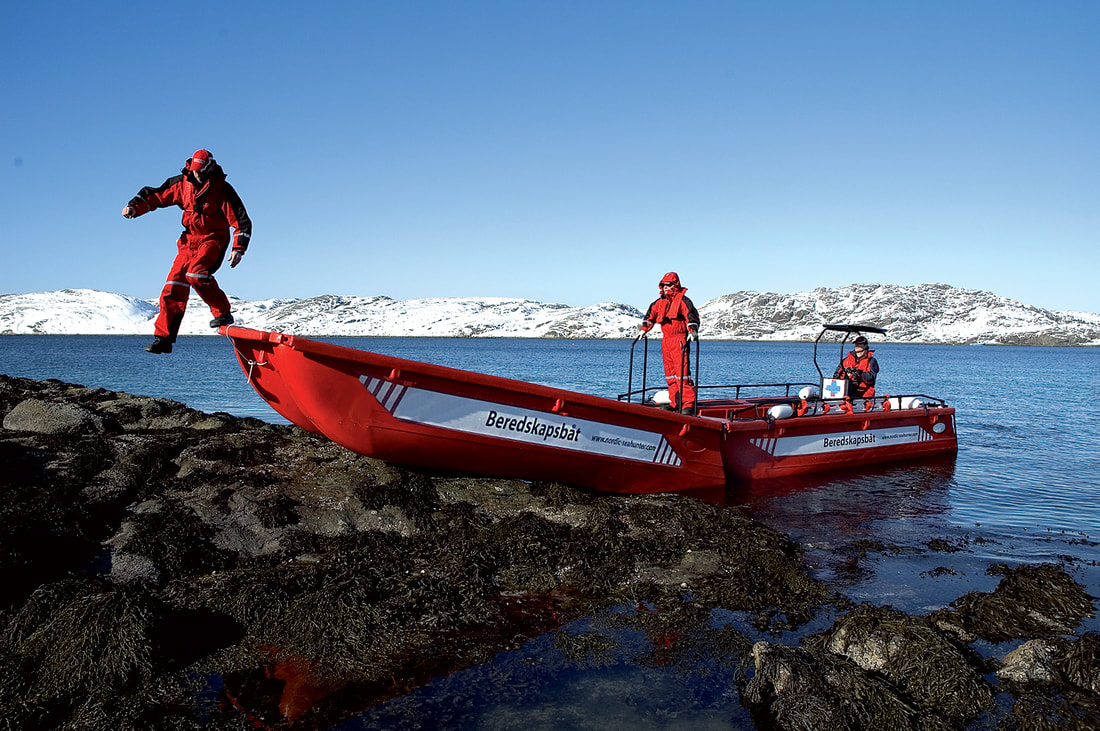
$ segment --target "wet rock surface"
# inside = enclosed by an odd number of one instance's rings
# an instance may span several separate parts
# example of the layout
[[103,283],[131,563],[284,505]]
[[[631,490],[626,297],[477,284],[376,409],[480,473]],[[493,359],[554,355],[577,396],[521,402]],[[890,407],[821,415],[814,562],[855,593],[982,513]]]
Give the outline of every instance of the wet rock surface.
[[783,728],[826,727],[814,725],[827,718],[834,728],[961,728],[978,715],[993,708],[995,689],[982,677],[989,669],[979,656],[954,637],[935,628],[929,621],[887,608],[862,605],[838,619],[830,630],[807,639],[801,648],[776,647],[761,641],[752,649],[757,672],[747,690],[746,699]]
[[[924,618],[866,604],[854,607],[811,574],[796,543],[735,509],[676,495],[604,496],[554,484],[427,474],[364,458],[298,428],[190,410],[177,402],[0,375],[0,565],[7,587],[0,604],[0,726],[15,728],[324,728],[454,670],[483,664],[550,631],[564,662],[580,670],[608,664],[622,629],[647,638],[636,664],[697,669],[702,662],[731,669],[735,691],[760,728],[966,728],[992,716],[1000,693],[1003,722],[1019,728],[1091,728],[1100,724],[1100,643],[1093,634],[1072,635],[1093,601],[1060,566],[993,567],[1003,578],[993,593],[968,595]],[[974,651],[976,639],[1021,642],[1002,662]],[[811,621],[833,615],[833,627],[797,640],[788,637]],[[570,633],[562,628],[580,617],[593,617],[593,631]],[[715,611],[738,613],[740,625],[716,626]]]

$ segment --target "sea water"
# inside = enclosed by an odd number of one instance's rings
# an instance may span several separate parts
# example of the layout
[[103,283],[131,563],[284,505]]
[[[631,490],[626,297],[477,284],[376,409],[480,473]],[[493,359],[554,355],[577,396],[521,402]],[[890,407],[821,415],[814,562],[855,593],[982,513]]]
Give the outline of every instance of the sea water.
[[[1100,448],[1100,349],[997,346],[886,345],[874,348],[881,367],[878,393],[928,394],[956,407],[960,450],[950,480],[950,497],[939,512],[947,522],[1079,531],[1100,537]],[[40,379],[53,378],[80,385],[178,400],[199,410],[260,418],[275,423],[287,423],[249,387],[227,337],[181,337],[172,354],[156,356],[144,352],[145,338],[126,336],[0,336],[0,373]],[[642,362],[648,364],[647,386],[663,383],[658,342],[635,345],[631,379],[631,341],[595,340],[398,338],[326,338],[330,343],[614,398],[642,384]],[[700,345],[699,382],[704,385],[818,380],[812,343],[705,342]],[[833,370],[841,352],[835,344],[822,344],[817,355],[823,370]],[[826,484],[833,478],[813,478],[812,484]],[[858,476],[846,475],[839,480],[860,482]]]
[[[1073,348],[880,344],[874,347],[880,367],[879,394],[927,394],[956,407],[958,457],[821,474],[731,489],[714,499],[738,506],[802,544],[814,573],[854,600],[892,606],[915,615],[929,612],[970,591],[991,591],[999,579],[984,572],[991,563],[1060,562],[1095,597],[1100,591],[1100,348]],[[750,727],[728,678],[716,671],[685,675],[680,669],[637,666],[627,652],[604,667],[581,671],[558,664],[552,636],[546,635],[486,666],[465,669],[364,713],[345,728],[382,728],[412,713],[423,725],[498,728],[560,721],[564,727],[591,728],[636,724],[693,728]],[[182,337],[171,355],[153,356],[142,350],[149,338],[121,336],[0,336],[0,373],[174,399],[194,408],[285,423],[248,385],[227,338]],[[610,397],[641,387],[643,361],[648,387],[663,382],[658,343],[619,341],[403,338],[324,338],[340,345]],[[813,343],[704,342],[698,364],[701,385],[817,380]],[[836,568],[837,549],[862,538],[889,546],[854,576]],[[840,358],[839,346],[822,344],[817,354],[823,370],[832,370]],[[928,551],[933,537],[965,549],[947,554]],[[585,619],[566,630],[588,631]],[[1078,630],[1100,629],[1095,619]]]

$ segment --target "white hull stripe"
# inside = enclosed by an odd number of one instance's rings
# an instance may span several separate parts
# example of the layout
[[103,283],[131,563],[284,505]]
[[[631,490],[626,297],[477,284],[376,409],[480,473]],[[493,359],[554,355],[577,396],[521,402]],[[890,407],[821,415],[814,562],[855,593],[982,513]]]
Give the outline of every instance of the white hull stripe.
[[393,415],[406,391],[407,387],[385,379],[373,378],[362,374],[359,380],[383,407],[388,412]]
[[681,457],[660,433],[571,417],[566,415],[528,409],[406,386],[387,379],[362,375],[358,378],[367,392],[393,417],[402,421],[547,447],[552,447],[677,467],[681,466]]
[[755,438],[749,441],[754,446],[769,454],[773,454],[777,441],[775,438]]
[[659,446],[654,456],[654,463],[667,464],[673,466],[679,466],[681,462],[680,457],[662,436]]
[[925,442],[934,439],[934,435],[918,425],[810,435],[798,435],[786,437],[754,438],[750,440],[750,444],[775,457],[786,457],[828,453],[840,451],[861,450],[892,446],[900,444]]

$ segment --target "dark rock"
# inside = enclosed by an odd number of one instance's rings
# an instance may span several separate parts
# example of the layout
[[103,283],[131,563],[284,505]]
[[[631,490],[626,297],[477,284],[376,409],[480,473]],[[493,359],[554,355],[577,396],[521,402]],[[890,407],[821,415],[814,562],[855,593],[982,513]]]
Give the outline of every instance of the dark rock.
[[1061,637],[1031,640],[1006,655],[997,676],[1003,686],[1016,697],[1012,711],[1012,718],[1017,727],[1033,729],[1100,729],[1100,693],[1100,641],[1095,633],[1087,633],[1076,640]]
[[[194,411],[174,402],[0,375],[0,415],[11,427],[0,433],[0,573],[6,580],[0,607],[0,717],[10,727],[106,729],[157,728],[331,727],[360,710],[458,669],[481,664],[552,631],[563,673],[620,662],[697,672],[700,663],[725,669],[762,726],[797,728],[959,728],[990,707],[991,686],[980,678],[988,670],[966,645],[972,635],[1048,639],[1005,663],[1003,683],[1017,698],[1012,712],[1026,726],[1047,711],[1068,723],[1091,718],[1097,686],[1095,638],[1063,638],[1092,609],[1091,598],[1057,567],[997,568],[1006,575],[992,595],[968,595],[926,619],[868,606],[855,609],[798,647],[753,642],[735,625],[715,627],[715,616],[737,615],[739,627],[778,638],[848,604],[809,573],[798,544],[737,510],[678,495],[604,496],[553,483],[431,475],[362,457],[295,427]],[[897,549],[861,544],[839,558],[858,565],[868,553]],[[645,637],[638,645],[620,646],[620,636]],[[584,616],[592,630],[571,631]]]
[[3,417],[3,428],[15,431],[23,431],[54,435],[93,433],[101,434],[107,431],[112,422],[91,410],[77,404],[46,401],[35,398],[30,398],[20,402]]
[[962,722],[993,706],[993,688],[982,678],[985,668],[973,651],[961,645],[954,636],[936,629],[926,618],[912,617],[896,610],[864,604],[839,619],[830,630],[814,639],[828,652],[845,657],[867,672],[884,676],[903,693],[905,698],[924,713],[941,717],[953,723]]
[[989,568],[989,574],[1002,573],[1004,577],[992,593],[971,592],[951,603],[952,608],[933,613],[932,620],[942,626],[951,626],[993,642],[1001,642],[1014,639],[1051,637],[1072,632],[1084,617],[1095,616],[1092,598],[1061,567],[1051,564],[1018,566],[1014,569],[1002,564]]
[[[23,410],[70,414],[65,433],[24,429],[0,432],[0,452],[9,468],[0,478],[3,555],[10,585],[5,652],[20,672],[0,673],[0,713],[31,727],[129,728],[151,718],[212,718],[197,678],[222,677],[228,705],[241,704],[240,693],[277,679],[299,699],[286,706],[302,724],[326,727],[343,717],[346,703],[373,703],[459,667],[480,663],[577,618],[626,604],[653,606],[626,619],[653,637],[654,664],[714,643],[743,663],[749,643],[735,633],[710,629],[710,607],[748,612],[762,629],[796,628],[828,597],[825,588],[806,573],[797,544],[736,511],[677,496],[604,497],[549,483],[430,476],[362,457],[294,427],[195,412],[177,403],[62,384],[0,377],[0,408],[9,422],[23,424]],[[578,663],[599,662],[604,643],[591,637],[567,644]],[[43,550],[49,535],[57,550]]]
[[865,672],[853,663],[830,653],[760,641],[751,649],[756,671],[742,697],[760,728],[834,731],[841,729],[917,729],[920,713],[880,676]]
[[746,703],[762,721],[782,729],[961,728],[994,705],[994,688],[982,678],[985,668],[974,652],[959,645],[953,637],[934,628],[926,619],[913,617],[892,609],[863,605],[838,619],[831,629],[806,640],[800,649],[758,642],[752,650],[757,672],[743,695]]

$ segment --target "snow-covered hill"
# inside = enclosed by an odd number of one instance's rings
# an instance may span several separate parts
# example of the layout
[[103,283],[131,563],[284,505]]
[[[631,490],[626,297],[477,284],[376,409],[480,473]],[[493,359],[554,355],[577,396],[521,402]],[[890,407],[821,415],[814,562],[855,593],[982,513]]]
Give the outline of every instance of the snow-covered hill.
[[925,284],[913,286],[856,284],[838,288],[819,288],[807,293],[785,294],[738,292],[713,299],[699,307],[703,325],[702,331],[712,337],[752,340],[808,340],[816,337],[822,323],[860,323],[878,326],[888,331],[887,341],[898,342],[971,344],[984,343],[1035,345],[1100,345],[1100,314],[1046,310],[987,292],[962,289],[940,284]]
[[[1046,310],[989,293],[937,284],[909,286],[858,284],[794,294],[734,292],[698,305],[702,320],[701,335],[708,339],[794,341],[814,339],[822,323],[856,322],[885,328],[891,342],[1028,344],[1033,345],[1100,345],[1100,314]],[[382,296],[369,297],[325,295],[306,299],[232,300],[237,325],[301,335],[580,338],[623,338],[635,336],[643,312],[632,306],[607,302],[583,307],[508,298],[437,298],[397,300]],[[151,334],[157,303],[93,290],[64,290],[53,292],[0,295],[0,334]],[[183,325],[182,334],[211,334],[209,309],[193,295]]]

